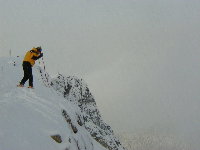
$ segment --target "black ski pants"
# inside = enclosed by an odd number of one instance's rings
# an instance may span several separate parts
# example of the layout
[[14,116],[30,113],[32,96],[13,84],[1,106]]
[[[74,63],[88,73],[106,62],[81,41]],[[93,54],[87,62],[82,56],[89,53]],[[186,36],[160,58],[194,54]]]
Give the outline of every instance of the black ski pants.
[[29,80],[29,86],[33,86],[33,78],[32,71],[32,67],[30,63],[26,61],[24,61],[23,64],[24,76],[20,83],[22,85],[24,85],[27,80]]

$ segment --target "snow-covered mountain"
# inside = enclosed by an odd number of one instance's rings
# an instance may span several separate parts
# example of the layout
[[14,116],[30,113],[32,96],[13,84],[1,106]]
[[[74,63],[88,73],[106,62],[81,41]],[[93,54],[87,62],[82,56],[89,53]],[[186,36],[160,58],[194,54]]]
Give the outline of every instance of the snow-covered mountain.
[[129,150],[192,150],[191,145],[188,145],[188,143],[186,143],[180,138],[179,138],[175,135],[168,133],[163,133],[163,134],[150,131],[143,131],[145,132],[137,133],[130,132],[128,133],[119,133],[118,136],[124,147]]
[[115,136],[110,126],[105,123],[102,119],[96,104],[95,100],[90,91],[86,83],[81,79],[71,76],[67,77],[60,74],[53,78],[50,77],[43,67],[37,65],[33,67],[34,81],[35,89],[21,88],[16,87],[16,84],[20,81],[23,76],[23,71],[21,66],[22,60],[21,56],[14,58],[0,58],[0,149],[3,150],[76,150],[123,150],[123,147]]

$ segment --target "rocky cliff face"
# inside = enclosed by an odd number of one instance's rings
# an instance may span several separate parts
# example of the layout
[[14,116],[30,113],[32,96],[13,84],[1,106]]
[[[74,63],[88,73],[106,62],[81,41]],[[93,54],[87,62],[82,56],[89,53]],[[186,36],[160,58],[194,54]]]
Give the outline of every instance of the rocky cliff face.
[[[77,123],[85,128],[95,140],[106,148],[110,150],[122,150],[124,149],[120,142],[115,136],[111,127],[104,122],[97,107],[95,100],[89,89],[87,85],[83,80],[73,76],[69,76],[67,77],[60,74],[53,78],[50,78],[47,72],[41,68],[39,66],[38,68],[43,82],[46,86],[54,89],[60,95],[62,96],[67,100],[65,101],[69,101],[73,103],[78,107],[80,111],[78,112],[77,110],[75,120],[77,120]],[[75,126],[72,121],[69,120],[67,116],[66,110],[63,110],[63,114],[66,119],[71,125],[74,132],[77,132]]]
[[50,86],[60,94],[62,94],[64,98],[65,97],[67,101],[70,101],[77,105],[80,109],[80,113],[77,113],[77,120],[78,124],[85,127],[85,128],[90,134],[94,139],[106,148],[110,150],[119,150],[124,149],[121,145],[118,139],[115,137],[113,132],[110,126],[108,125],[103,121],[99,111],[96,104],[95,100],[90,91],[86,83],[81,79],[79,79],[75,77],[66,77],[60,74],[57,77],[50,80],[49,85]]

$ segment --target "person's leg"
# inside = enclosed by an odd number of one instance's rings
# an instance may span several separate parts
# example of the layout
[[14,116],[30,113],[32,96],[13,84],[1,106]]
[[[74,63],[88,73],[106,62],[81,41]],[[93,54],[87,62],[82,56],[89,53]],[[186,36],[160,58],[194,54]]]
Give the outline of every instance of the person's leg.
[[22,85],[26,84],[25,83],[29,78],[29,67],[28,63],[24,62],[23,63],[24,76],[20,83]]
[[30,65],[29,72],[29,86],[33,87],[33,78],[32,71],[32,67]]

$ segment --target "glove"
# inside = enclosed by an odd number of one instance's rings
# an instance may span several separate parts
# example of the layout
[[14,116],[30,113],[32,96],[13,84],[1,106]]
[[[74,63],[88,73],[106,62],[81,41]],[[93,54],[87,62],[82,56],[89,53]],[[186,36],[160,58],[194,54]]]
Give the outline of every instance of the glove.
[[43,53],[42,54],[41,52],[40,57],[43,57]]

